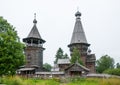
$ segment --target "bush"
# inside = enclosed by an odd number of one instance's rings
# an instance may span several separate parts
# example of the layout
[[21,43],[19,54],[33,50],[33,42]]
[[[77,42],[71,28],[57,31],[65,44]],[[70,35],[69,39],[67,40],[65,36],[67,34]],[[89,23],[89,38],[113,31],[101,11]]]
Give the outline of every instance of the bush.
[[26,85],[22,82],[24,81],[19,77],[17,76],[13,77],[2,77],[1,82],[2,84],[11,85]]
[[107,73],[108,74],[120,76],[120,68],[115,68],[117,69],[109,69],[104,71],[104,73]]

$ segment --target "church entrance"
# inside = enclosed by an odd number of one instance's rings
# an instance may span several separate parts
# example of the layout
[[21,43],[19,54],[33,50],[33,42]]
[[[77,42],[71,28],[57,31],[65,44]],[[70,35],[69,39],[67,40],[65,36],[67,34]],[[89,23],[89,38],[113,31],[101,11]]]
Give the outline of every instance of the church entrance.
[[70,75],[73,76],[81,76],[82,72],[80,71],[70,71]]

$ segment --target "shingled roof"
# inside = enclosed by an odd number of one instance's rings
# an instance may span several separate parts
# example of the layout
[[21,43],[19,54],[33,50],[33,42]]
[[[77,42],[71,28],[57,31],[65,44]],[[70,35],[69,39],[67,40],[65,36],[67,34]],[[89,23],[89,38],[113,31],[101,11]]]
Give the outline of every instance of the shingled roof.
[[37,22],[36,17],[33,21],[34,25],[30,32],[28,36],[28,38],[36,38],[41,39],[41,37],[37,28],[37,25],[36,27]]
[[25,38],[24,37],[23,42],[29,41],[27,42],[31,42],[30,39],[34,39],[34,42],[38,43],[38,40],[40,40],[39,43],[44,43],[46,41],[42,39],[36,25],[37,24],[36,15],[37,14],[35,14],[33,22],[34,24],[28,36],[26,37],[28,38]]
[[58,59],[57,65],[58,64],[70,64],[70,60],[68,59]]
[[41,40],[41,37],[36,26],[36,24],[34,24],[34,25],[30,32],[28,36],[28,38],[32,37],[33,38],[40,38]]
[[82,65],[76,62],[76,63],[71,64],[69,67],[65,68],[65,70],[67,70],[73,67],[76,67],[77,66],[81,68],[81,69],[76,69],[72,69],[70,70],[78,71],[79,70],[80,71],[82,68],[84,70],[89,71],[91,70]]
[[87,43],[86,37],[84,32],[80,18],[81,14],[78,10],[76,14],[75,13],[76,19],[76,20],[73,32],[71,40],[71,43],[69,44],[82,43]]

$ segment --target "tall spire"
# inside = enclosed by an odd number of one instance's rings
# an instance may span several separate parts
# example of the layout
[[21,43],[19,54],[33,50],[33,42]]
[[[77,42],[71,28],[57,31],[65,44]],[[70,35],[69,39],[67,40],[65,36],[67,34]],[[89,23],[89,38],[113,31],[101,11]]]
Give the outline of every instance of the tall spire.
[[34,20],[33,21],[34,25],[28,36],[29,37],[37,38],[41,38],[41,37],[38,30],[36,25],[37,23],[36,17],[36,13],[34,13]]
[[81,19],[80,18],[81,14],[78,10],[75,14],[76,18],[76,20],[73,32],[71,40],[71,43],[70,44],[80,43],[84,43],[87,44],[87,42],[85,34],[82,26]]
[[[35,43],[36,41],[38,44],[37,40],[38,41],[40,42],[38,43],[44,43],[46,41],[42,39],[36,25],[37,23],[36,17],[36,13],[34,13],[34,17],[33,24],[34,24],[27,38],[24,38],[23,41],[26,42],[26,40],[32,39],[36,39]],[[41,41],[39,41],[39,40],[40,40]]]

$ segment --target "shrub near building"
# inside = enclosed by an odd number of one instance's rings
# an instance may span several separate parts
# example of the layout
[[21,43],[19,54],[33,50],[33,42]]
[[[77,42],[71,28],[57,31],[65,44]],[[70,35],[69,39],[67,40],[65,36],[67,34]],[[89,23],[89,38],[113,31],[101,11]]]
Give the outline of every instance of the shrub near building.
[[108,74],[120,76],[120,68],[115,68],[117,69],[109,69],[104,71],[104,73],[107,73]]

